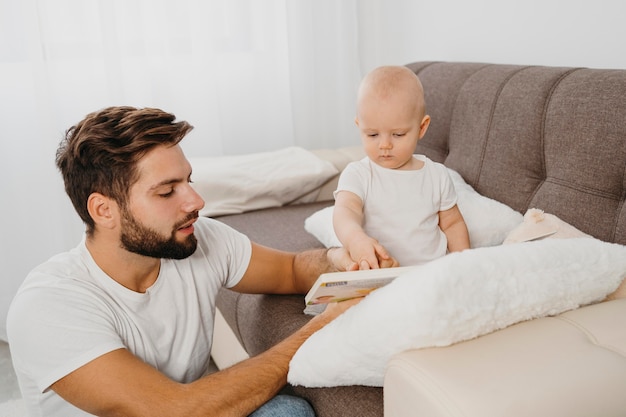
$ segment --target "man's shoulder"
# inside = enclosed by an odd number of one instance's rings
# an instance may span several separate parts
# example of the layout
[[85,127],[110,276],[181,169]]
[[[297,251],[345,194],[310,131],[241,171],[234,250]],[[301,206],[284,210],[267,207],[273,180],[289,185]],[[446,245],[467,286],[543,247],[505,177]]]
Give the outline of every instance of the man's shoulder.
[[56,255],[34,268],[26,277],[13,298],[9,308],[7,319],[7,327],[24,328],[26,322],[38,322],[50,319],[50,314],[57,310],[51,306],[61,306],[67,310],[77,308],[78,303],[82,305],[89,299],[100,296],[99,291],[92,278],[92,273],[81,255],[80,251],[74,250]]
[[85,261],[81,248],[77,247],[69,251],[60,253],[53,256],[44,262],[35,267],[26,277],[24,284],[33,283],[43,284],[49,281],[57,281],[64,278],[73,279],[83,277],[89,268]]
[[84,295],[85,291],[89,291],[95,287],[93,283],[92,272],[79,251],[71,250],[54,256],[36,267],[28,274],[19,288],[13,300],[13,304],[23,301],[33,305],[39,305],[47,300],[62,297],[72,298],[72,294],[80,293],[79,297]]

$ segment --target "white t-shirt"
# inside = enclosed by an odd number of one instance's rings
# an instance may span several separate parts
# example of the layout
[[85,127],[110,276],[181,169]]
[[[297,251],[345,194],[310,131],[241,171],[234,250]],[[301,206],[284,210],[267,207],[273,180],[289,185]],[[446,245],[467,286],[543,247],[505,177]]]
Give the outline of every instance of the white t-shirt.
[[21,286],[10,308],[7,327],[13,360],[21,390],[30,416],[55,417],[90,416],[63,400],[48,387],[56,381],[101,355],[120,348],[125,348],[172,379],[184,383],[196,380],[207,372],[210,358],[216,298],[219,288],[235,286],[246,272],[251,256],[251,242],[246,236],[215,220],[201,217],[194,225],[199,246],[193,255],[184,260],[162,260],[158,279],[145,293],[138,293],[124,287],[106,275],[97,265],[86,248],[84,240],[75,249],[52,258],[32,271]]
[[457,203],[457,195],[446,167],[422,155],[414,155],[415,158],[425,163],[420,170],[400,170],[388,169],[374,163],[368,158],[350,163],[341,174],[335,194],[340,191],[350,191],[362,199],[364,207],[364,231],[370,236],[378,240],[399,263],[404,266],[421,264],[442,256],[446,254],[447,242],[445,235],[438,226],[438,212],[452,208]]

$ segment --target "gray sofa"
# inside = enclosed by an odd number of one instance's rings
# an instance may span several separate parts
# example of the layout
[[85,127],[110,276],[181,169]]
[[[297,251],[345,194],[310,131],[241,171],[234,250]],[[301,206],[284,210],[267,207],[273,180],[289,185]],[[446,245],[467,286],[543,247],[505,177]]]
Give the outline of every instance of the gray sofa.
[[[605,241],[626,244],[626,70],[609,70],[444,62],[418,62],[407,65],[420,76],[426,92],[427,110],[433,120],[427,134],[415,150],[457,171],[481,194],[500,201],[522,213],[531,208],[538,208],[555,215],[584,232]],[[301,326],[310,318],[302,314],[303,296],[240,295],[223,289],[217,306],[239,342],[250,356],[265,350]],[[284,250],[296,251],[323,246],[303,228],[305,218],[321,208],[332,204],[331,200],[307,204],[293,205],[219,217],[224,222],[246,233],[256,242]],[[397,388],[390,394],[385,381],[385,399],[383,389],[361,386],[326,388],[286,387],[310,401],[319,416],[382,416],[384,408],[392,415],[392,407],[386,401],[407,402],[412,397],[424,400],[426,388],[417,396]],[[618,336],[614,349],[623,367],[626,347],[626,304],[618,300],[601,304],[619,303],[620,316],[612,319],[610,324]],[[437,412],[429,411],[423,415],[458,415],[440,406]],[[501,398],[520,396],[520,392],[507,392],[506,387],[501,387]],[[534,378],[541,381],[542,366],[537,362]],[[487,362],[497,359],[478,355],[479,360]],[[439,349],[443,356],[438,363],[446,363],[446,351]],[[608,381],[595,380],[600,389]],[[472,391],[471,377],[465,389]],[[532,338],[532,326],[525,334]],[[516,415],[541,415],[522,412]],[[482,408],[481,415],[491,415]],[[410,411],[404,415],[420,415]],[[531,362],[525,368],[534,369]],[[556,410],[550,415],[562,415]],[[553,351],[545,355],[559,355]],[[621,383],[626,385],[626,374]]]

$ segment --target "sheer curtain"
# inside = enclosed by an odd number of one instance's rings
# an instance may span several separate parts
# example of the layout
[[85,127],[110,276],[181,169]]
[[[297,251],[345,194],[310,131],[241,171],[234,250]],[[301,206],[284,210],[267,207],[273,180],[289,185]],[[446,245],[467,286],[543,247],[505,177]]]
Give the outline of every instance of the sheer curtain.
[[189,156],[211,156],[263,151],[294,145],[311,149],[358,144],[353,122],[354,95],[360,78],[357,31],[357,0],[175,0],[0,0],[0,106],[2,191],[2,232],[0,252],[3,275],[0,281],[0,339],[6,339],[5,320],[9,302],[28,271],[52,255],[72,247],[81,239],[83,228],[63,190],[62,181],[54,165],[55,150],[65,130],[89,112],[109,105],[157,106],[191,122],[196,128],[182,144]]

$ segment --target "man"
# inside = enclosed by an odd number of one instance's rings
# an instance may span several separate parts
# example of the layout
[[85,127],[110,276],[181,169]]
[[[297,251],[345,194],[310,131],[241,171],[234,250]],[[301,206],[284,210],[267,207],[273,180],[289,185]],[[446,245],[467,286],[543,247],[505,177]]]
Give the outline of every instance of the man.
[[300,345],[311,335],[351,306],[349,302],[332,305],[282,342],[262,354],[219,372],[207,376],[217,293],[221,286],[241,292],[285,294],[305,293],[322,271],[357,269],[343,249],[317,250],[295,254],[282,252],[252,243],[247,237],[214,220],[197,216],[204,202],[191,186],[191,168],[178,143],[193,127],[160,110],[112,107],[90,114],[69,130],[57,153],[57,163],[65,182],[66,191],[86,227],[85,239],[73,250],[54,257],[31,272],[18,292],[10,308],[7,327],[14,364],[29,415],[37,416],[246,416],[266,403],[256,416],[268,410],[279,415],[312,415],[312,410],[306,401],[292,397],[274,397],[285,384],[289,361]]

